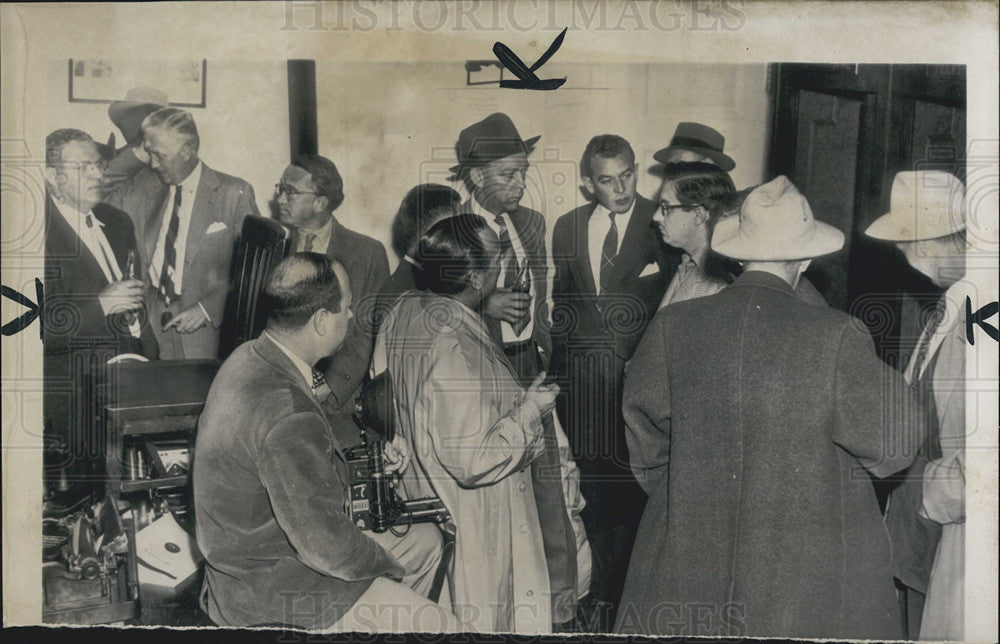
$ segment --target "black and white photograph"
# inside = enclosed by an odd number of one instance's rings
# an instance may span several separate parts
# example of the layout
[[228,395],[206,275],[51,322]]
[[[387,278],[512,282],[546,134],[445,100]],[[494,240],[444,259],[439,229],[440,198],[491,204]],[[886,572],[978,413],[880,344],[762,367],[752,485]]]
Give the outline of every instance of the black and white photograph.
[[772,3],[737,0],[284,1],[265,3],[4,3],[2,17],[3,628],[19,638],[76,637],[92,626],[110,637],[184,637],[229,632],[277,641],[419,633],[427,642],[465,636],[985,641],[998,638],[998,201],[1000,177],[998,4],[981,1]]

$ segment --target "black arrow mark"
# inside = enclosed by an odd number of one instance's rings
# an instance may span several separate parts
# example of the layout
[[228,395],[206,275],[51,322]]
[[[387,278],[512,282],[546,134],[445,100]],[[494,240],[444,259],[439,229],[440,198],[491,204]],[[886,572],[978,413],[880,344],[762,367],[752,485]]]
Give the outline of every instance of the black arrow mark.
[[529,68],[509,47],[498,41],[494,44],[493,51],[501,63],[520,80],[500,80],[500,87],[511,89],[554,90],[566,83],[566,78],[548,79],[539,79],[535,72],[561,47],[568,27],[561,32],[542,56]]
[[27,311],[14,320],[3,325],[0,329],[3,336],[11,336],[25,329],[37,318],[39,319],[39,337],[43,340],[44,327],[42,315],[43,302],[44,298],[42,281],[35,277],[35,284],[37,304],[19,292],[5,285],[1,286],[3,296],[28,308]]

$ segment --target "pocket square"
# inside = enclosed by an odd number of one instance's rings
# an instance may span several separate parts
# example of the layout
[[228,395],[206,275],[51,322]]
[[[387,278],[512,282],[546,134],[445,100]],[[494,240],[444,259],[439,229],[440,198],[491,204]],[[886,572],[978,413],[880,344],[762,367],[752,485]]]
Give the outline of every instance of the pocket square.
[[208,235],[227,229],[227,224],[221,221],[217,221],[212,223],[207,229],[205,234]]
[[641,278],[653,275],[660,271],[659,265],[655,262],[650,262],[641,272],[638,277]]

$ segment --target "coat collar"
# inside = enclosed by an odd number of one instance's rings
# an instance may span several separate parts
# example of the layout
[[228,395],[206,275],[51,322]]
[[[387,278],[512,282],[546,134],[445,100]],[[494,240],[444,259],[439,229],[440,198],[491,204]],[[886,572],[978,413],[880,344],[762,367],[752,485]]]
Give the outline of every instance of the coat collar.
[[[402,297],[418,301],[412,306],[419,306],[420,314],[427,316],[440,327],[446,327],[474,342],[480,348],[479,355],[491,361],[503,364],[510,372],[515,381],[518,381],[514,370],[506,356],[494,340],[483,316],[451,298],[426,291],[410,291]],[[397,304],[393,310],[393,316],[404,309]]]
[[790,285],[778,276],[762,271],[746,271],[739,276],[728,288],[754,287],[761,288],[765,288],[784,293],[788,295],[793,295],[793,291]]
[[316,412],[322,419],[328,431],[334,452],[342,459],[347,460],[328,422],[326,412],[313,394],[311,388],[304,382],[302,374],[289,357],[264,333],[256,339],[252,341],[251,350],[262,360],[278,373],[281,378],[287,381],[290,386],[302,392],[312,403]]

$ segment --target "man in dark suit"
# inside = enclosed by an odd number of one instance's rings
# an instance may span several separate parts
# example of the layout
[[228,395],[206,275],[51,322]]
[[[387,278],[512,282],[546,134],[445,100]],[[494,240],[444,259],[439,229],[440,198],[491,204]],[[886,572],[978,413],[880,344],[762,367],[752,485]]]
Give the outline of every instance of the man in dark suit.
[[[540,372],[547,369],[551,353],[551,343],[547,277],[548,273],[544,218],[541,214],[520,204],[525,189],[529,154],[540,136],[523,140],[509,117],[502,113],[495,113],[461,131],[456,147],[459,164],[451,169],[464,183],[471,196],[462,207],[463,211],[481,216],[501,241],[501,269],[496,290],[485,302],[483,311],[491,336],[501,346],[516,371],[521,384],[527,387]],[[532,477],[549,571],[553,621],[557,625],[572,620],[576,612],[577,546],[563,492],[555,428],[549,415],[544,420],[546,449],[532,465]]]
[[633,551],[616,627],[617,632],[674,636],[896,639],[902,634],[890,564],[890,547],[869,474],[883,478],[909,465],[924,434],[924,420],[901,375],[876,357],[871,336],[860,321],[832,308],[806,304],[794,295],[794,287],[812,259],[841,249],[845,236],[836,228],[816,221],[804,197],[783,175],[751,192],[738,215],[716,223],[711,242],[713,251],[744,263],[745,273],[720,293],[667,305],[655,315],[627,368],[623,406],[632,471],[649,496]]
[[343,265],[351,281],[353,291],[355,316],[348,336],[340,350],[319,364],[318,369],[323,372],[330,391],[324,402],[338,438],[346,448],[360,443],[360,433],[351,416],[358,390],[369,369],[373,349],[372,320],[378,292],[388,275],[388,262],[384,246],[377,240],[344,227],[333,214],[344,200],[343,181],[334,163],[320,155],[298,155],[284,171],[275,191],[279,220],[294,229],[294,251],[323,253]]
[[107,198],[109,202],[129,214],[135,224],[140,242],[140,258],[148,270],[150,286],[146,298],[163,359],[214,358],[218,355],[219,332],[230,282],[230,267],[234,249],[246,215],[259,215],[252,187],[243,180],[212,170],[199,159],[199,136],[193,117],[187,112],[171,106],[151,113],[142,123],[143,149],[150,157],[150,165],[116,187]]
[[441,555],[441,536],[435,525],[413,525],[404,537],[362,532],[344,512],[351,475],[342,448],[327,420],[316,394],[323,389],[323,375],[312,366],[337,350],[349,334],[352,309],[350,278],[340,264],[319,253],[293,254],[276,267],[263,296],[270,302],[267,328],[258,339],[242,344],[224,363],[213,382],[199,422],[193,478],[198,544],[207,562],[201,606],[218,626],[286,625],[299,628],[381,632],[457,630],[457,621],[448,611],[422,597],[430,590]]
[[97,461],[89,461],[98,451],[85,421],[86,385],[100,377],[100,367],[117,354],[132,353],[155,359],[158,351],[143,308],[143,284],[132,223],[126,214],[99,202],[103,163],[93,138],[78,129],[59,129],[46,138],[45,282],[44,317],[46,324],[43,348],[45,394],[43,399],[47,478],[57,477],[60,470],[72,476],[92,473]]
[[595,200],[560,217],[554,228],[552,244],[555,273],[553,284],[553,355],[551,369],[563,388],[556,406],[581,473],[581,492],[587,503],[582,515],[591,546],[593,562],[588,614],[593,631],[610,631],[646,496],[629,473],[621,408],[623,370],[676,269],[678,256],[660,243],[651,224],[658,205],[636,194],[637,166],[632,148],[624,138],[608,134],[592,138],[584,152],[580,167],[584,186]]

